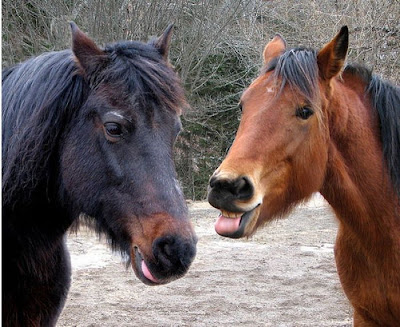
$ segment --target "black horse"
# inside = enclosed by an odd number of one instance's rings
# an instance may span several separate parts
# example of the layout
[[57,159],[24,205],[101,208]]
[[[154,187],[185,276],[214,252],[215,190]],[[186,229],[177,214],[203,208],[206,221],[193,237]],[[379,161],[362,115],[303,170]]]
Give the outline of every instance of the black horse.
[[97,232],[106,234],[113,248],[127,254],[140,281],[150,285],[164,284],[184,275],[195,256],[197,240],[189,220],[183,195],[178,184],[173,159],[173,145],[181,126],[179,116],[186,103],[179,79],[167,61],[172,26],[168,27],[162,36],[146,44],[134,41],[117,43],[101,49],[72,23],[72,50],[47,53],[5,70],[3,74],[2,125],[3,191],[3,287],[2,291],[3,311],[3,326],[54,326],[65,302],[70,283],[70,267],[69,256],[65,246],[65,233],[83,212],[87,221],[92,221]]

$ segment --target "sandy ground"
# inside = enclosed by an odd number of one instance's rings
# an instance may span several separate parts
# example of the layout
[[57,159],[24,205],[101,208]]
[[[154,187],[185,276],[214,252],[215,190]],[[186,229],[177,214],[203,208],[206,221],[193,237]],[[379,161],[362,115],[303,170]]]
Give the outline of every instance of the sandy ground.
[[190,214],[199,239],[196,259],[185,277],[164,286],[149,287],[141,283],[130,268],[126,270],[121,258],[115,254],[93,233],[86,231],[70,236],[68,241],[73,267],[72,284],[66,306],[56,326],[230,326],[351,326],[351,308],[341,289],[334,262],[333,248],[337,227],[333,213],[320,197],[316,197],[307,204],[298,208],[286,219],[271,223],[249,240],[229,240],[216,235],[213,225],[218,213],[205,202],[189,203]]

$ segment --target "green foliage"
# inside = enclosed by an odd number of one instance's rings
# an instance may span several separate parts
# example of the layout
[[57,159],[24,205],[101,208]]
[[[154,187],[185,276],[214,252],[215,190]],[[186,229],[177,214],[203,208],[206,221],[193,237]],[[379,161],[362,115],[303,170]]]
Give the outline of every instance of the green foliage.
[[[238,104],[242,90],[255,76],[258,71],[255,67],[248,69],[248,58],[244,58],[240,52],[227,47],[220,47],[221,51],[216,51],[203,59],[202,67],[200,75],[195,77],[204,81],[190,97],[193,108],[184,114],[182,121],[184,129],[176,144],[178,155],[176,159],[177,166],[186,196],[193,199],[202,199],[206,198],[207,184],[210,176],[220,163],[225,155],[233,140],[239,123],[240,115]],[[191,83],[190,76],[186,82]]]

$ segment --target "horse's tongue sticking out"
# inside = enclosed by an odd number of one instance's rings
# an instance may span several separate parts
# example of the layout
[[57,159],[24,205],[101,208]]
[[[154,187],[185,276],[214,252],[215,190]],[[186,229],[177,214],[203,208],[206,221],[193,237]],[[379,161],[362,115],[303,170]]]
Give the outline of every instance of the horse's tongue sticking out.
[[155,283],[159,283],[159,280],[154,277],[151,273],[143,259],[141,266],[142,272],[145,277],[151,281]]
[[215,224],[215,230],[218,234],[225,235],[233,233],[237,231],[239,227],[241,219],[241,217],[234,218],[230,218],[220,214]]

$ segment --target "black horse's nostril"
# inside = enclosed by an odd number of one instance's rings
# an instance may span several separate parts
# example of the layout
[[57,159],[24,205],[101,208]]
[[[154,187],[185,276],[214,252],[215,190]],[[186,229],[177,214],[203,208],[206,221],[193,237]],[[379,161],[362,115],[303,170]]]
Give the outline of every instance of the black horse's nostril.
[[153,253],[155,261],[156,269],[160,276],[165,277],[176,275],[181,275],[185,273],[189,267],[195,256],[196,252],[195,242],[176,236],[168,235],[156,239],[153,243]]
[[[172,255],[174,251],[174,248],[177,248],[175,238],[171,236],[165,236],[167,237],[158,238],[154,243],[153,248],[153,252],[157,260],[157,261],[161,262],[164,266],[168,266],[175,261],[178,261],[179,252],[175,257]],[[180,249],[175,249],[178,250]]]

